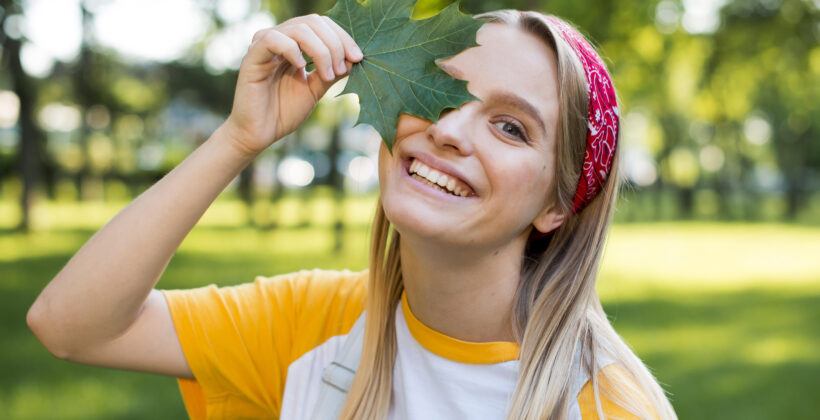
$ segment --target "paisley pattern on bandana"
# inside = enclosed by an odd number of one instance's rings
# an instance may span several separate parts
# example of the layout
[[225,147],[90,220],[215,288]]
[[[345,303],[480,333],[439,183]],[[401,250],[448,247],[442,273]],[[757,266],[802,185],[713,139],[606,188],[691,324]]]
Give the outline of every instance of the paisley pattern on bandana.
[[577,213],[587,205],[598,193],[609,175],[615,150],[619,127],[619,113],[613,84],[604,64],[600,57],[580,34],[566,23],[552,16],[548,16],[547,20],[558,30],[563,38],[571,47],[583,66],[587,80],[587,92],[589,101],[587,141],[582,172],[573,202],[573,214]]

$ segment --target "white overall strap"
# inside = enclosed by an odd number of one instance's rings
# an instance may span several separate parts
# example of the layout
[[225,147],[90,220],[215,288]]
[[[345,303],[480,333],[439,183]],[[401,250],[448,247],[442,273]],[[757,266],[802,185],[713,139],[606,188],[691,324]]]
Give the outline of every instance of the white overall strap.
[[363,336],[365,321],[365,313],[362,313],[353,326],[347,336],[340,351],[333,362],[326,367],[323,372],[319,395],[313,414],[312,419],[317,420],[337,419],[343,406],[358,367],[361,356]]

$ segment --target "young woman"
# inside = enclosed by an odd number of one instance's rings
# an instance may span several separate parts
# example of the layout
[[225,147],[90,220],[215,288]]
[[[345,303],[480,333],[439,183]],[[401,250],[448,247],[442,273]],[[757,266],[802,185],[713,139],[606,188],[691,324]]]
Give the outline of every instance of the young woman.
[[[494,18],[476,34],[479,45],[438,63],[453,76],[468,81],[468,90],[480,99],[444,113],[437,123],[402,113],[391,155],[383,144],[379,160],[380,193],[372,233],[370,269],[363,272],[307,270],[220,289],[214,285],[188,290],[152,289],[180,243],[220,191],[261,151],[299,126],[329,87],[363,57],[351,37],[328,18],[315,15],[298,17],[257,33],[241,66],[232,113],[225,123],[180,165],[126,207],[85,244],[49,284],[29,311],[28,323],[41,342],[57,357],[80,363],[176,376],[191,418],[316,418],[325,368],[339,356],[357,319],[365,319],[360,361],[338,417],[344,419],[515,419],[676,418],[659,384],[609,325],[593,287],[619,186],[617,147],[619,117],[614,90],[602,61],[577,32],[560,19],[533,12],[502,10],[477,16]],[[301,50],[314,59],[317,69],[306,74]]]

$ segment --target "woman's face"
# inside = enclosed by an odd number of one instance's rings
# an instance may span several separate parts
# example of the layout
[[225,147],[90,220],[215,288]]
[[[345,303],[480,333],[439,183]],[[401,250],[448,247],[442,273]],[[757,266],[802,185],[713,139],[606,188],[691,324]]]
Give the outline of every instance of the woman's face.
[[[552,48],[535,36],[505,24],[487,23],[477,33],[478,47],[470,48],[439,63],[442,68],[456,78],[468,81],[468,91],[482,100],[467,103],[458,109],[445,110],[437,123],[407,114],[400,115],[392,157],[383,143],[379,159],[380,192],[386,215],[402,236],[413,235],[421,238],[457,244],[497,247],[528,234],[530,226],[534,224],[541,230],[549,231],[563,220],[551,202],[547,202],[547,194],[553,183],[554,155],[558,117],[557,64]],[[422,174],[431,177],[431,169],[444,174],[448,180],[443,188],[434,187],[419,179]],[[461,195],[447,192],[447,182]]]

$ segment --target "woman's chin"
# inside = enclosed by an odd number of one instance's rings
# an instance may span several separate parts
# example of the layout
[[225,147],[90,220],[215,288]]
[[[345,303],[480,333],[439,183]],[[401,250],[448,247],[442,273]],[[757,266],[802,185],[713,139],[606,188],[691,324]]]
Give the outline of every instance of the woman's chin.
[[388,219],[402,236],[411,236],[428,239],[440,240],[453,239],[454,236],[459,234],[453,230],[453,223],[439,211],[438,211],[420,203],[414,203],[414,205],[408,205],[405,203],[395,203],[390,200],[385,200],[383,203],[385,213]]

